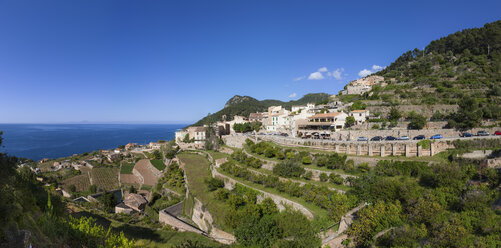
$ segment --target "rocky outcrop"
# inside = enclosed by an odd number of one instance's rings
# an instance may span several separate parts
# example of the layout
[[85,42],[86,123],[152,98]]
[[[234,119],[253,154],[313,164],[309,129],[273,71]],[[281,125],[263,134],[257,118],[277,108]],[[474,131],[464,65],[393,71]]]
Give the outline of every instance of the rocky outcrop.
[[225,107],[226,108],[231,106],[232,105],[238,104],[247,101],[258,101],[254,98],[249,96],[244,96],[236,95],[234,96],[226,102]]

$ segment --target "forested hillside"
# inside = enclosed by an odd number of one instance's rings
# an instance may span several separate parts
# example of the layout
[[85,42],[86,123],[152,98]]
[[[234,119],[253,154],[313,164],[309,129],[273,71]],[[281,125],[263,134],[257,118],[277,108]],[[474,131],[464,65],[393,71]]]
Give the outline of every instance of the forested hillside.
[[[390,103],[400,104],[404,103],[413,104],[457,104],[462,97],[469,96],[474,98],[484,106],[498,106],[501,102],[501,21],[487,24],[483,27],[464,30],[431,42],[424,50],[415,49],[407,52],[398,58],[389,66],[376,74],[385,77],[388,84],[386,87],[375,87],[372,92],[365,95],[365,99],[375,100],[380,99]],[[489,117],[499,117],[501,110],[497,109],[494,113],[488,113]]]
[[216,122],[221,120],[223,115],[227,115],[227,120],[232,120],[235,115],[238,115],[247,117],[250,113],[267,111],[268,107],[276,105],[280,105],[288,109],[289,109],[294,105],[304,105],[308,103],[314,103],[327,102],[329,98],[329,95],[325,93],[312,93],[306,95],[299,99],[295,101],[284,102],[277,100],[264,100],[260,101],[254,98],[247,96],[240,96],[236,95],[228,101],[223,109],[213,114],[210,114],[194,124],[195,126],[199,126],[210,123]]

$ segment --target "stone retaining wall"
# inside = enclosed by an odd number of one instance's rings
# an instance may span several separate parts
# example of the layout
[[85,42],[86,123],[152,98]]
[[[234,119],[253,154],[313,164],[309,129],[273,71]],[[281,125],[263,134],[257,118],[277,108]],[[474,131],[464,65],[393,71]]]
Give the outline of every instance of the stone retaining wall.
[[246,138],[247,140],[247,136],[239,135],[226,135],[222,137],[225,144],[231,147],[242,148],[243,148],[243,143],[244,145]]
[[417,145],[418,141],[411,141],[383,142],[340,142],[329,140],[305,140],[293,138],[286,138],[275,136],[263,136],[262,139],[271,141],[284,146],[308,147],[322,150],[331,151],[342,154],[362,156],[377,156],[381,157],[390,156],[404,156],[408,157],[421,156],[428,156],[433,155],[448,148],[450,146],[436,145],[442,141],[432,142],[431,147],[427,149],[424,149]]
[[[449,113],[456,112],[458,108],[458,105],[401,105],[397,107],[400,112],[408,113],[409,112],[414,111],[419,114],[422,114],[428,117],[430,117],[434,112],[438,111],[442,113]],[[390,112],[391,106],[376,106],[368,105],[366,109],[369,110],[371,114],[378,112],[385,116]]]
[[196,233],[204,235],[208,235],[201,230],[188,224],[181,220],[170,214],[164,210],[159,211],[159,222],[173,227],[179,230],[180,231],[187,231]]

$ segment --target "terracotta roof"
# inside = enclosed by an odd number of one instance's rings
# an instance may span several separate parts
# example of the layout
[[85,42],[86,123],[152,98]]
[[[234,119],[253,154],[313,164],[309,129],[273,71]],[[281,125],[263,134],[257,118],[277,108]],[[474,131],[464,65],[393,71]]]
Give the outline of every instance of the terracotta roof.
[[360,112],[365,112],[369,110],[352,110],[354,111],[350,111],[350,113],[355,112],[353,113]]
[[126,196],[124,200],[125,205],[130,206],[128,207],[139,209],[139,208],[143,206],[140,206],[147,203],[146,199],[142,196],[138,194],[131,193]]
[[249,115],[249,119],[254,118],[263,118],[263,114],[261,113],[250,113]]
[[335,112],[331,113],[326,113],[320,114],[316,114],[308,118],[314,119],[315,118],[322,118],[335,117],[342,113],[340,112]]
[[188,131],[197,132],[205,132],[205,127],[201,126],[192,126],[194,127],[190,127],[186,130]]

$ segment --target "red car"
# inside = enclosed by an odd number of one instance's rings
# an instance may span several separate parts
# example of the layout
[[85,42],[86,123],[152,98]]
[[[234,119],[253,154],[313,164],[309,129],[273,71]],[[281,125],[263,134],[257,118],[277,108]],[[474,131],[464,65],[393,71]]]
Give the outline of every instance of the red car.
[[501,135],[501,131],[496,131],[495,130],[494,135]]

